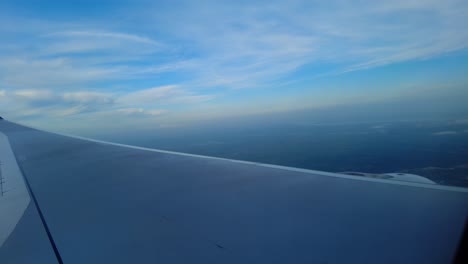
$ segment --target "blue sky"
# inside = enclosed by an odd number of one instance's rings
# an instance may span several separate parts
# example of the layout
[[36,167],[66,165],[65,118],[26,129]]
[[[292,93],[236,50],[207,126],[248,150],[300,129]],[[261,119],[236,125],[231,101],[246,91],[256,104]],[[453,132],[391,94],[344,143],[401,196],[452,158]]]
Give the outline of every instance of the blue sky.
[[55,1],[0,1],[0,114],[11,120],[59,131],[85,131],[146,126],[176,126],[189,122],[228,117],[384,101],[428,94],[458,97],[467,94],[468,50],[468,31],[466,25],[468,2],[456,0],[328,1]]

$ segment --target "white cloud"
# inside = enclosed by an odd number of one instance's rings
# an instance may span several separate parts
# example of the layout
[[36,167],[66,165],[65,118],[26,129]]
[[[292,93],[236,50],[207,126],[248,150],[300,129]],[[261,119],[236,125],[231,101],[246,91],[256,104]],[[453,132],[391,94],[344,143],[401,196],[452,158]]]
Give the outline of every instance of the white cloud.
[[19,103],[36,104],[36,103],[46,101],[48,105],[71,105],[75,104],[92,105],[98,105],[113,104],[115,95],[109,93],[105,93],[89,91],[65,92],[59,92],[51,90],[45,89],[23,89],[19,90],[3,91],[3,96],[7,97],[11,101],[15,101]]
[[212,97],[208,95],[201,95],[186,91],[175,85],[167,85],[169,86],[155,87],[134,92],[120,93],[110,93],[90,91],[86,90],[70,92],[65,92],[43,89],[1,90],[0,95],[2,99],[2,112],[6,116],[18,119],[44,117],[48,118],[55,117],[67,117],[85,114],[89,116],[99,116],[103,119],[120,114],[120,115],[136,117],[157,117],[170,112],[163,107],[186,106],[210,100]]
[[84,105],[75,105],[75,106],[64,108],[53,109],[52,111],[49,110],[47,114],[50,115],[61,117],[66,117],[82,113],[88,111],[88,107]]
[[111,95],[85,91],[69,93],[64,93],[46,89],[24,89],[20,90],[5,90],[2,100],[1,111],[7,116],[20,119],[27,118],[32,118],[58,116],[69,116],[84,113],[91,113],[105,109],[113,106],[113,98]]
[[163,114],[167,112],[166,110],[156,109],[146,110],[142,108],[120,108],[122,109],[117,109],[116,112],[120,114],[135,116],[158,116]]
[[72,59],[62,58],[39,59],[33,58],[25,58],[20,56],[16,57],[9,56],[9,57],[0,58],[0,71],[4,74],[0,81],[1,85],[7,87],[11,87],[19,89],[28,89],[28,87],[49,87],[59,89],[67,85],[74,87],[81,84],[105,80],[122,79],[117,76],[125,76],[123,69],[118,66],[111,66],[107,67],[83,65]]
[[152,87],[154,88],[145,89],[134,92],[129,93],[119,98],[119,102],[126,104],[143,105],[166,104],[172,104],[176,103],[178,104],[197,103],[210,100],[215,97],[212,95],[201,95],[193,93],[183,89],[178,86],[174,85],[167,85],[169,86]]
[[138,91],[130,93],[122,98],[122,100],[133,103],[151,103],[163,99],[171,97],[171,96],[179,94],[180,92],[175,85],[167,85],[169,86],[155,87]]
[[14,95],[18,97],[23,98],[27,100],[46,100],[51,99],[55,97],[53,93],[51,91],[47,90],[46,90],[27,89],[23,90],[18,90],[13,92]]
[[89,103],[108,104],[113,103],[114,99],[114,95],[109,93],[105,93],[88,91],[80,91],[78,92],[67,92],[63,94],[63,99],[68,102]]

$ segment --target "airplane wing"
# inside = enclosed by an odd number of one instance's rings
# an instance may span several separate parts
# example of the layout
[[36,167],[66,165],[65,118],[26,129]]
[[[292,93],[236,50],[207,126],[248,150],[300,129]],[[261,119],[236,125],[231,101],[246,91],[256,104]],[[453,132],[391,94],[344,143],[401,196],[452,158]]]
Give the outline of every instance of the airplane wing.
[[65,136],[33,129],[0,119],[0,170],[1,180],[0,213],[0,263],[256,263],[449,263],[454,260],[463,232],[468,210],[468,189],[430,184],[398,181],[339,174],[142,148]]

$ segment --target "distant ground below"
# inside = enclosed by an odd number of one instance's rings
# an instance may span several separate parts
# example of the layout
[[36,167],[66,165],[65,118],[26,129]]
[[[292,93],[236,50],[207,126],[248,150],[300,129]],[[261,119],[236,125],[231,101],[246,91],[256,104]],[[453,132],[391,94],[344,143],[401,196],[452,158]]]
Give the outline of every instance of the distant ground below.
[[456,120],[422,121],[339,123],[329,123],[309,122],[306,118],[301,120],[244,122],[221,122],[196,127],[154,131],[122,137],[104,138],[108,140],[147,147],[212,156],[274,164],[332,172],[355,171],[375,173],[405,172],[423,176],[442,184],[468,187],[468,119]]

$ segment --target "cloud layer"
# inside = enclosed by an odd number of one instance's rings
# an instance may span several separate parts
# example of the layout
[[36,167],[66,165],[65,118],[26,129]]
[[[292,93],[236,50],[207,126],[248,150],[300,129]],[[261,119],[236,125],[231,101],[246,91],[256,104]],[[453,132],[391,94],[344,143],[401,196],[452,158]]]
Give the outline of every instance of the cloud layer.
[[6,108],[3,109],[4,114],[13,118],[31,118],[44,115],[51,117],[67,117],[73,115],[84,114],[89,113],[122,116],[160,116],[169,111],[163,108],[175,103],[186,104],[195,104],[213,99],[213,95],[195,95],[177,86],[164,86],[162,87],[155,87],[122,94],[87,91],[62,92],[54,90],[36,89],[0,90],[0,103]]

